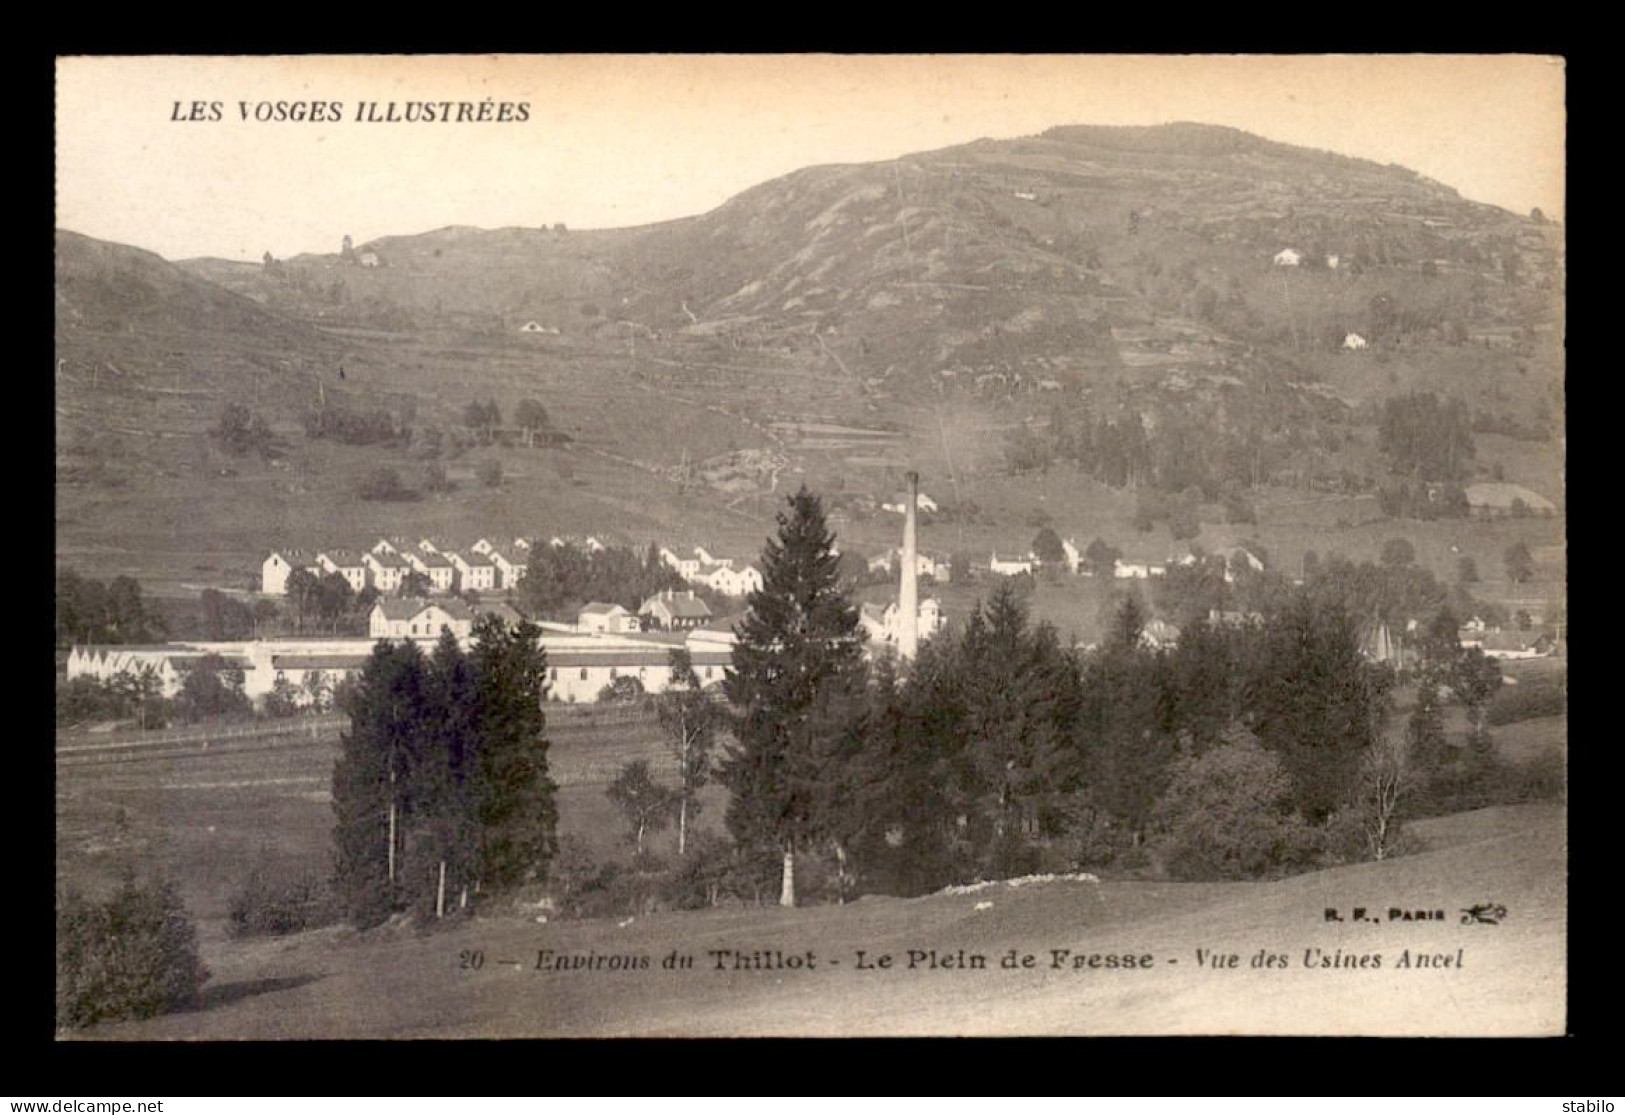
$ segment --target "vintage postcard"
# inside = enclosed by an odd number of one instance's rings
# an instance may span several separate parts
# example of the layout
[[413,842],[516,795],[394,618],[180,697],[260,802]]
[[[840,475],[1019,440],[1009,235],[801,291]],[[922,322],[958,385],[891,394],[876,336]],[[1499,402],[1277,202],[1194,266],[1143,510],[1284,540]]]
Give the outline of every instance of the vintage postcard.
[[1552,1036],[1567,1033],[1564,60],[1538,56],[561,56],[59,57],[55,96],[56,1032],[62,1040],[708,1036],[1253,1035]]

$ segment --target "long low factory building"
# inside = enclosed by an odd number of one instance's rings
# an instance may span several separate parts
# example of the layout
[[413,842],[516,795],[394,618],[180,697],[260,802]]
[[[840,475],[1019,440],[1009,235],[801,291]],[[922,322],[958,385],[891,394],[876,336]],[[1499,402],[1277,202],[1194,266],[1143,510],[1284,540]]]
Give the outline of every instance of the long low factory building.
[[[66,663],[67,678],[91,677],[103,682],[149,673],[159,691],[171,698],[180,691],[187,673],[214,655],[219,658],[218,669],[240,673],[244,693],[258,706],[281,679],[293,687],[298,702],[308,704],[318,690],[332,687],[364,670],[376,644],[374,640],[332,638],[324,639],[274,639],[229,642],[185,641],[162,644],[74,646]],[[687,649],[694,670],[703,686],[719,685],[731,660],[732,636],[725,632],[694,630],[684,637],[624,635],[600,636],[544,630],[538,641],[547,653],[549,700],[571,703],[593,703],[604,688],[621,677],[636,677],[645,692],[660,693],[671,684],[670,651],[677,648]],[[432,650],[434,639],[416,639],[426,653]]]

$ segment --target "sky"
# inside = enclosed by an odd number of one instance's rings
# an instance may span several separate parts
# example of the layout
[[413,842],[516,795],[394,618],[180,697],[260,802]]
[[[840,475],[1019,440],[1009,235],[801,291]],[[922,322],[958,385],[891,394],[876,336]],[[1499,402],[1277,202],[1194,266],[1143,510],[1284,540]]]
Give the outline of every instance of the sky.
[[[1149,124],[1190,121],[1234,126],[1268,138],[1406,166],[1478,200],[1525,214],[1534,206],[1561,220],[1564,210],[1564,67],[1561,59],[1530,56],[741,56],[599,56],[62,58],[56,66],[57,226],[179,259],[206,255],[242,259],[337,251],[344,234],[358,243],[453,225],[611,227],[636,225],[703,213],[753,185],[809,165],[878,160],[988,138],[1011,138],[1066,124]],[[378,105],[484,101],[525,105],[524,121],[375,123],[357,118],[360,101]],[[255,120],[261,102],[340,104],[340,121]],[[204,120],[183,119],[196,101]]]

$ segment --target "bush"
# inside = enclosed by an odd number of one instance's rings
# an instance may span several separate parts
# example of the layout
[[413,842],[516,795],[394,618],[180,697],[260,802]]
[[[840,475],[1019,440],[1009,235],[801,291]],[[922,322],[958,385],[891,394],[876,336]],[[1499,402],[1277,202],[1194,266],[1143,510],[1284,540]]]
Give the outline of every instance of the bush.
[[228,901],[229,931],[233,937],[281,936],[335,921],[326,888],[320,880],[309,876],[279,875],[268,869],[256,868],[251,871],[241,889],[232,893]]
[[1486,711],[1486,723],[1490,726],[1501,726],[1535,718],[1564,714],[1567,706],[1564,680],[1532,679],[1514,687],[1503,685],[1491,700]]
[[385,467],[374,470],[362,482],[358,488],[360,498],[370,501],[408,501],[418,499],[420,495],[417,491],[407,488],[403,485],[398,474],[394,469]]
[[195,929],[173,887],[164,881],[141,885],[131,877],[106,902],[96,902],[71,891],[59,897],[57,912],[57,1021],[62,1028],[81,1028],[105,1021],[156,1017],[193,1002],[209,974],[197,955]]
[[1414,818],[1440,816],[1494,806],[1521,804],[1562,798],[1566,788],[1566,765],[1562,756],[1553,751],[1523,764],[1509,762],[1496,756],[1468,749],[1458,760],[1434,772],[1428,783],[1403,806],[1406,816]]
[[1171,783],[1153,811],[1160,831],[1159,847],[1170,874],[1183,880],[1262,878],[1302,864],[1313,850],[1314,834],[1292,808],[1293,784],[1281,760],[1249,735],[1241,733],[1199,757],[1184,757],[1173,763]]
[[731,842],[715,832],[704,830],[691,835],[686,855],[676,862],[663,884],[661,895],[663,901],[669,908],[687,910],[715,907],[726,897],[733,897],[732,878],[734,857]]

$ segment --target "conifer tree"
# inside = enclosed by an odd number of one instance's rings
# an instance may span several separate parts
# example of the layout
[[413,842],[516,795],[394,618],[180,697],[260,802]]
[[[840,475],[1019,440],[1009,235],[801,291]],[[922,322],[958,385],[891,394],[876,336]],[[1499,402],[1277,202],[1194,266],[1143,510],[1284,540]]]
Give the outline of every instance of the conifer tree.
[[336,816],[336,890],[349,918],[361,928],[380,923],[397,908],[405,892],[402,887],[401,838],[409,811],[407,776],[424,741],[419,737],[423,702],[424,665],[421,653],[410,643],[394,646],[379,642],[349,702],[350,729],[341,736],[341,755],[334,769],[333,804]]
[[736,713],[735,744],[720,769],[731,792],[726,821],[736,840],[748,849],[777,855],[782,860],[781,905],[795,905],[794,856],[820,836],[818,820],[827,765],[861,695],[861,631],[857,611],[841,589],[833,534],[828,530],[820,499],[803,486],[777,516],[778,532],[762,551],[763,588],[752,594],[724,686]]
[[541,702],[547,687],[546,654],[539,641],[540,629],[526,621],[510,629],[493,617],[484,617],[476,628],[472,659],[480,741],[477,760],[478,798],[475,810],[480,830],[480,886],[497,891],[544,880],[557,847],[556,786],[548,772],[548,745]]

